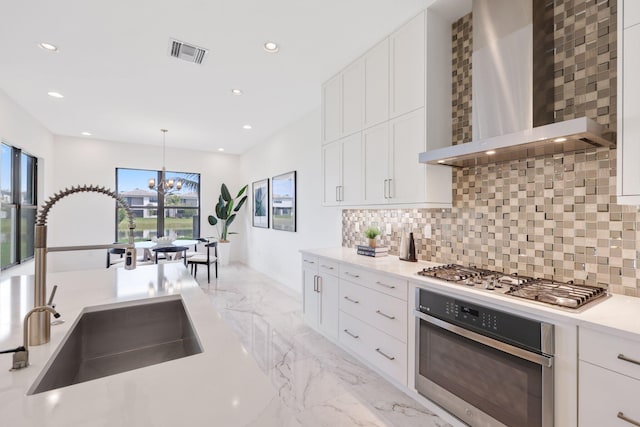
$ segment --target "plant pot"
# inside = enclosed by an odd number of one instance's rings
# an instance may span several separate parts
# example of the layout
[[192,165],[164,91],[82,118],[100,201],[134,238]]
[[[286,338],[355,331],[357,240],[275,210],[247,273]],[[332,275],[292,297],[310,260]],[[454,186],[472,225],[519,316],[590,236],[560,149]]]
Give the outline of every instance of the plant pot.
[[371,238],[367,240],[369,241],[369,247],[374,248],[376,247],[376,238]]
[[230,260],[230,256],[231,242],[222,242],[218,241],[218,264],[222,266],[224,266],[228,265]]

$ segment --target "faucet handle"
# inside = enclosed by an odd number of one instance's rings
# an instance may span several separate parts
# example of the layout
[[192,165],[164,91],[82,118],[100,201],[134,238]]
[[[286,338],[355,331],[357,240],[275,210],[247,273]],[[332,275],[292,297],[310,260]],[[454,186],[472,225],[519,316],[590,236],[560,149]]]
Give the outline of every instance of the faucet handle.
[[53,303],[54,298],[58,287],[57,285],[54,285],[48,301],[47,304],[48,306],[55,307],[55,306]]

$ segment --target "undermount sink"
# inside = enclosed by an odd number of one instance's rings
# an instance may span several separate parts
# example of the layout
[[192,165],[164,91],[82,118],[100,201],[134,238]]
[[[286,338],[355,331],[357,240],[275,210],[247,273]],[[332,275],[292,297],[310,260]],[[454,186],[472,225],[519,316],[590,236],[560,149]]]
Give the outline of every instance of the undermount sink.
[[185,310],[182,300],[178,297],[174,299],[126,306],[109,307],[87,310],[81,316],[60,346],[53,359],[29,390],[30,395],[100,378],[201,353],[202,349],[192,324]]

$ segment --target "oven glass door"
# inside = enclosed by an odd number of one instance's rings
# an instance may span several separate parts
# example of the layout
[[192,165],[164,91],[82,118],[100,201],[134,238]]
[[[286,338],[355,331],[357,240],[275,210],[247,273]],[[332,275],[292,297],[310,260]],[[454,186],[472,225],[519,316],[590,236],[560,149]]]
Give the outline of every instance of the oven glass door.
[[436,384],[507,426],[532,427],[543,426],[543,371],[543,366],[461,336],[420,319],[419,336],[418,367],[419,375]]

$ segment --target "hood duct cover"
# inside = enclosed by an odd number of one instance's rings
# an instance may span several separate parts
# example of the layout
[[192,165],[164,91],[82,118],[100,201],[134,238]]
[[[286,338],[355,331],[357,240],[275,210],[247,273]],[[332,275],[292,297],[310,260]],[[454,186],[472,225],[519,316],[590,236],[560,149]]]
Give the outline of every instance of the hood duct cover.
[[586,117],[554,123],[553,26],[553,2],[534,0],[473,0],[472,7],[473,30],[472,83],[472,142],[465,143],[421,153],[419,157],[421,163],[437,164],[464,167],[597,147],[615,147],[615,134],[593,120]]

